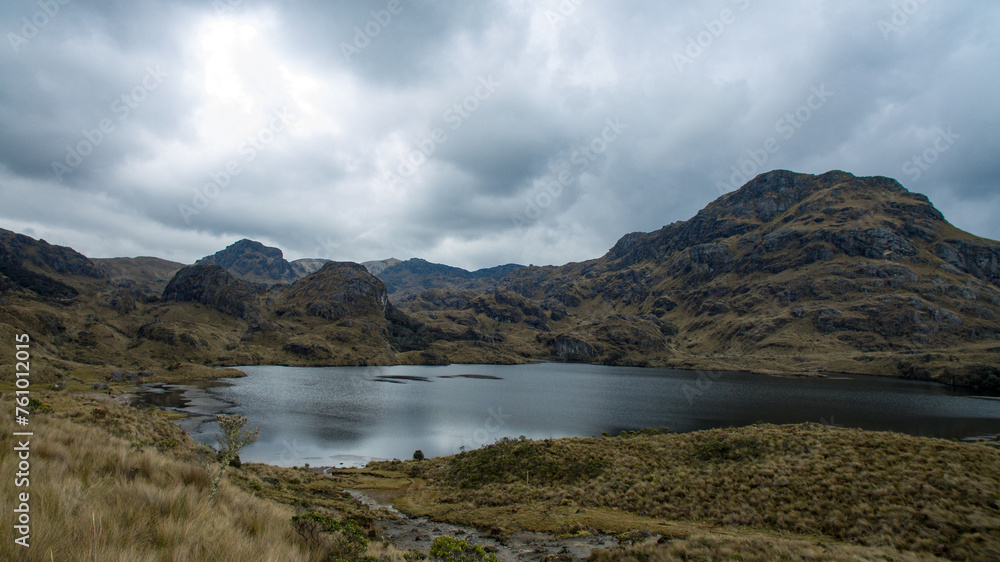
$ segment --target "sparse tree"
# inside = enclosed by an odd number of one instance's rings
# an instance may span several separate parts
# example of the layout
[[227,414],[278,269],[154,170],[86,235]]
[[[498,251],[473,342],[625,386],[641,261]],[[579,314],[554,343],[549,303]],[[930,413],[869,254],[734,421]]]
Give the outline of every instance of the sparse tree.
[[225,470],[231,463],[239,458],[239,451],[244,447],[256,441],[259,436],[259,428],[243,429],[249,419],[240,414],[228,415],[220,414],[215,417],[222,432],[216,437],[219,444],[218,456],[221,466],[212,484],[210,499],[214,497],[217,492],[219,483]]

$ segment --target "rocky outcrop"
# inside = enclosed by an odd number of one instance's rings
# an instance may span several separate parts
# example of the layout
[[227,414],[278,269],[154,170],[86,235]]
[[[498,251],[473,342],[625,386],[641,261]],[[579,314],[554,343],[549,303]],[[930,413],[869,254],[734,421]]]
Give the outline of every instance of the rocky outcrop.
[[259,289],[239,279],[219,265],[192,265],[182,269],[177,273],[164,290],[162,297],[164,301],[194,302],[210,307],[223,313],[244,320],[256,319],[259,315],[258,298]]
[[649,284],[651,280],[651,275],[648,269],[629,269],[612,274],[595,282],[594,291],[602,296],[608,302],[620,302],[627,305],[640,303],[646,299],[650,294]]
[[489,318],[499,322],[515,324],[523,322],[536,329],[547,330],[547,316],[543,308],[532,301],[517,293],[509,291],[498,291],[490,295],[479,295],[470,301],[469,307],[478,313],[483,314]]
[[935,245],[935,255],[957,269],[958,271],[970,274],[981,280],[1000,286],[1000,246],[983,244],[964,240],[949,240]]
[[98,279],[104,278],[105,274],[87,257],[68,247],[52,245],[41,239],[36,240],[27,236],[0,229],[0,248],[4,248],[5,260],[19,265],[28,267],[33,266],[45,271],[66,275],[74,275]]
[[667,271],[672,275],[679,276],[689,276],[696,280],[706,280],[732,271],[735,260],[731,251],[727,246],[719,244],[701,244],[690,248],[679,256]]
[[876,227],[863,230],[853,227],[835,231],[819,230],[812,239],[829,242],[848,256],[862,256],[873,259],[899,259],[917,254],[917,251],[914,245],[888,228],[882,227]]
[[350,262],[330,262],[318,271],[294,283],[287,290],[284,303],[276,310],[279,316],[290,314],[303,314],[333,321],[369,315],[384,317],[388,303],[388,297],[385,285],[359,264]]
[[49,298],[72,298],[78,294],[77,289],[58,279],[52,277],[52,275],[78,276],[97,279],[105,278],[104,274],[90,259],[70,248],[52,245],[42,240],[36,240],[27,236],[0,229],[0,291],[7,291],[19,287]]
[[19,288],[29,290],[43,297],[65,299],[77,296],[78,292],[75,288],[50,277],[30,270],[22,266],[18,259],[10,255],[6,249],[0,246],[0,292],[4,292]]
[[588,362],[594,360],[600,355],[602,351],[581,338],[574,336],[560,334],[553,337],[544,338],[543,343],[552,350],[553,355],[557,357],[560,361],[575,362]]
[[258,242],[247,239],[243,239],[212,255],[198,260],[196,265],[219,265],[243,280],[268,284],[283,283],[291,283],[300,277],[289,262],[284,259],[282,251],[278,248],[268,247]]

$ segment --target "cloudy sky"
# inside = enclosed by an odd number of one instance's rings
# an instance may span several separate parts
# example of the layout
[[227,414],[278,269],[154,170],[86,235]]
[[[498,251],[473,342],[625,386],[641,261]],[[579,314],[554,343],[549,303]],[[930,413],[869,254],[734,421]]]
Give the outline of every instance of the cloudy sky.
[[0,6],[0,227],[73,247],[92,257],[153,255],[188,263],[246,236],[282,248],[288,258],[319,257],[356,261],[417,257],[473,269],[504,263],[558,264],[601,256],[625,232],[653,230],[691,215],[758,172],[779,168],[812,173],[841,169],[860,175],[891,175],[911,190],[926,193],[956,226],[1000,240],[1000,44],[1000,4],[994,1],[892,0],[813,0],[801,3],[754,0],[596,2],[584,0],[278,2],[274,0],[150,1],[17,0]]

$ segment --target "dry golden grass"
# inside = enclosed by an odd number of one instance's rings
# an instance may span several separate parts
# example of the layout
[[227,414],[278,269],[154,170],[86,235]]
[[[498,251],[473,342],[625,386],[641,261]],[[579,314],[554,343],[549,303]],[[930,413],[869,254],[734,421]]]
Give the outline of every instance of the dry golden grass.
[[[214,500],[209,500],[212,476],[211,455],[206,447],[197,445],[160,411],[116,405],[106,398],[72,396],[38,393],[39,397],[53,404],[55,413],[31,416],[30,499],[31,533],[29,550],[14,544],[14,529],[6,524],[0,531],[0,560],[128,561],[245,561],[249,560],[304,561],[324,559],[325,554],[309,547],[295,531],[290,521],[295,509],[246,492],[224,479]],[[1,424],[0,496],[6,500],[27,489],[14,486],[17,459],[12,455],[14,422],[5,414]],[[387,560],[401,560],[401,552],[374,542],[369,551]],[[6,413],[15,409],[9,394],[0,399],[0,408]],[[226,474],[237,475],[242,472],[231,468]]]
[[772,537],[762,537],[730,536],[718,534],[704,534],[689,538],[666,541],[661,544],[653,542],[607,550],[601,549],[595,550],[587,560],[594,562],[657,562],[735,560],[747,562],[798,561],[867,561],[871,560],[904,561],[939,560],[939,558],[928,554],[899,552],[884,548],[862,547],[819,540],[787,539]]
[[[620,531],[624,528],[652,528],[661,521],[715,528],[790,533],[846,543],[971,560],[1000,559],[1000,451],[991,447],[894,434],[805,424],[790,426],[767,425],[692,433],[608,438],[510,442],[445,458],[376,466],[401,470],[426,481],[396,503],[404,510],[477,526],[573,532],[580,529]],[[687,535],[698,529],[688,526]]]

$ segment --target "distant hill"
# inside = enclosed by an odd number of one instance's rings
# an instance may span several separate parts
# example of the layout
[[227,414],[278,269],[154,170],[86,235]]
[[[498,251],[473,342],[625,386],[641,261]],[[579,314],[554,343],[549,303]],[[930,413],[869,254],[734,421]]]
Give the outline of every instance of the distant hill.
[[38,240],[0,228],[0,291],[8,291],[18,289],[29,291],[44,297],[57,298],[72,298],[78,294],[78,289],[64,282],[66,276],[77,276],[100,280],[106,275],[90,259],[68,247],[50,245],[43,240]]
[[285,260],[280,249],[266,246],[259,242],[247,239],[243,239],[214,254],[198,260],[195,264],[202,265],[220,265],[242,279],[265,284],[290,283],[301,277],[289,262]]
[[383,272],[387,268],[395,265],[401,263],[401,260],[393,258],[388,259],[362,262],[362,265],[373,275],[377,276]]
[[97,266],[111,281],[119,284],[133,282],[144,291],[158,294],[162,292],[168,282],[185,264],[153,257],[142,256],[134,258],[96,258],[92,260]]
[[491,289],[498,279],[523,266],[515,264],[510,264],[477,270],[472,272],[461,268],[431,262],[417,258],[399,261],[374,274],[385,283],[391,298],[395,301],[431,289],[458,289],[482,291]]
[[327,259],[311,258],[305,258],[292,261],[291,264],[293,271],[298,278],[301,278],[316,272],[320,269],[327,263],[331,261]]

